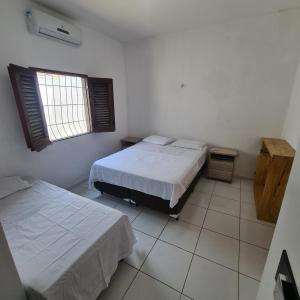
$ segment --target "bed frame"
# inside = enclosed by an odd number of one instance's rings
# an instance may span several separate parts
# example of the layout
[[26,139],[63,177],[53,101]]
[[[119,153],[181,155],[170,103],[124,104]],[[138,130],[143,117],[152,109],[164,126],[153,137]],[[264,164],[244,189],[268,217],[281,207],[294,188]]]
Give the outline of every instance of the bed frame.
[[122,199],[130,199],[130,203],[137,205],[141,205],[160,211],[166,213],[175,218],[178,219],[181,210],[185,204],[189,196],[193,191],[195,186],[199,180],[205,168],[205,163],[194,178],[189,186],[185,192],[181,197],[175,207],[170,208],[170,201],[165,200],[159,197],[151,195],[138,191],[124,187],[119,186],[103,182],[96,181],[94,184],[95,188],[101,192],[109,194],[118,197]]

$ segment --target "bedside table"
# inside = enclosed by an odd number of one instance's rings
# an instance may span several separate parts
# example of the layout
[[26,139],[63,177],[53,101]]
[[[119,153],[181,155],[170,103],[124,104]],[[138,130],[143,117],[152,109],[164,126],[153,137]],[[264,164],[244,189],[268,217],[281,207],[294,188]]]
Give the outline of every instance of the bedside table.
[[214,147],[209,150],[208,173],[208,178],[213,179],[229,182],[231,183],[233,178],[234,166],[235,159],[238,155],[238,151],[233,149],[217,147]]
[[141,142],[143,138],[137,137],[132,137],[128,136],[130,137],[126,137],[122,139],[121,140],[122,147],[123,149],[134,145],[139,142]]

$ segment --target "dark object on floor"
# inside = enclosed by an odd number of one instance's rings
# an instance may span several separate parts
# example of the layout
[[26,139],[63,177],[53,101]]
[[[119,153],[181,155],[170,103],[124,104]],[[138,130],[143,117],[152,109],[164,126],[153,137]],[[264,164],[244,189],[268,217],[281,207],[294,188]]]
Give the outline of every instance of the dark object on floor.
[[275,278],[276,282],[276,286],[274,292],[274,298],[275,300],[279,299],[292,300],[298,300],[300,299],[296,283],[293,274],[289,260],[286,250],[283,250]]

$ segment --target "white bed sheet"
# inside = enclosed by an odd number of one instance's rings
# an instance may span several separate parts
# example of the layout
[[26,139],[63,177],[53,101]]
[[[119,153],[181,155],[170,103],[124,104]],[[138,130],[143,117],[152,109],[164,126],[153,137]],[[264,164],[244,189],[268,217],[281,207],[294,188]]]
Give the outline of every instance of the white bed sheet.
[[115,271],[120,260],[130,255],[135,239],[128,217],[116,210],[107,207],[88,199],[76,195],[65,190],[45,182],[39,180],[32,181],[33,187],[19,192],[0,200],[0,218],[18,271],[22,282],[26,289],[30,300],[37,299],[62,300],[95,300],[102,290],[107,287],[111,277]]
[[165,146],[157,145],[145,142],[141,142],[133,146],[104,158],[96,161],[92,166],[90,173],[89,182],[91,188],[96,180],[132,189],[163,198],[170,201],[170,208],[174,207],[193,179],[203,165],[206,159],[207,148],[205,147],[201,150],[195,150],[176,147],[167,145]]

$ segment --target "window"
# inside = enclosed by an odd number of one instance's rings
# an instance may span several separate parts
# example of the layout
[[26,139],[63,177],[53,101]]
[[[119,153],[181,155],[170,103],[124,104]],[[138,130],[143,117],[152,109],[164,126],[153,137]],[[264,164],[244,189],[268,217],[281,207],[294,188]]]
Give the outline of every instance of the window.
[[58,140],[87,133],[91,131],[90,120],[90,111],[88,103],[88,95],[87,82],[86,78],[77,76],[69,76],[60,74],[41,72],[37,72],[38,83],[42,101],[50,141]]
[[8,69],[22,126],[27,146],[33,151],[40,151],[55,141],[64,139],[92,132],[110,132],[115,131],[114,102],[113,91],[113,83],[112,79],[104,78],[93,78],[83,75],[38,69],[26,68],[10,64]]

